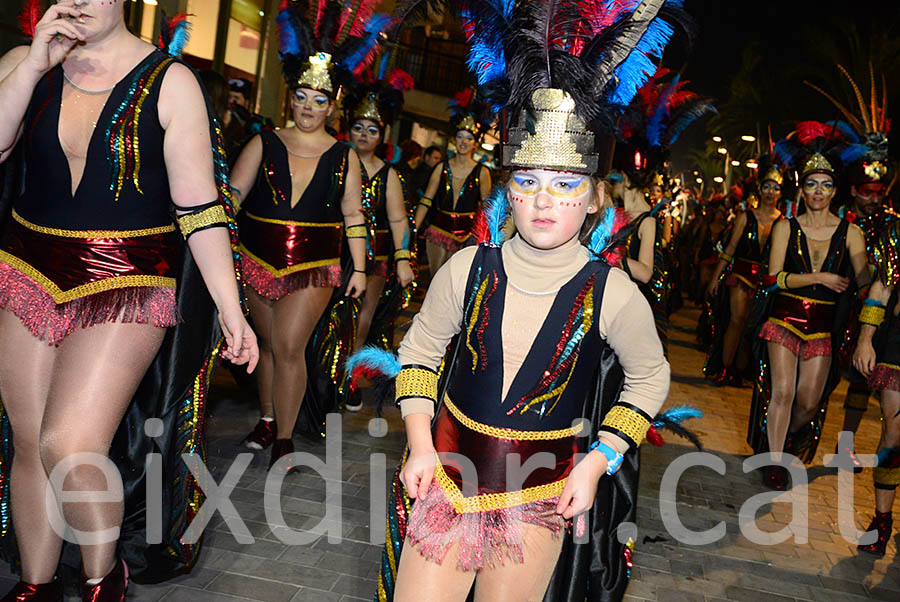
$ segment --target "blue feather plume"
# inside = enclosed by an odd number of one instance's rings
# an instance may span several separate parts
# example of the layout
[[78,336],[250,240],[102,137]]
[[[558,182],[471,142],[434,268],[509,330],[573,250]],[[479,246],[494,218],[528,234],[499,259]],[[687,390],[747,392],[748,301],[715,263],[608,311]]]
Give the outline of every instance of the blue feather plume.
[[186,18],[175,25],[169,45],[167,49],[169,55],[173,57],[180,57],[183,53],[186,46],[190,38],[191,23]]
[[[479,28],[469,41],[470,49],[467,58],[467,65],[476,78],[479,86],[484,86],[500,79],[507,77],[507,64],[504,48],[504,39],[508,30],[512,27],[511,21],[515,4],[514,0],[484,0],[479,8],[479,16],[474,16],[469,9],[463,10],[463,19],[486,21],[489,13],[497,17],[490,27]],[[503,107],[496,103],[493,110],[498,111]]]
[[653,421],[653,427],[659,427],[668,422],[680,424],[686,420],[690,419],[703,417],[704,413],[698,408],[688,405],[679,405],[668,409]]
[[613,229],[615,224],[616,212],[612,207],[603,208],[604,214],[591,233],[588,248],[594,255],[599,257],[607,248],[613,236]]
[[844,164],[851,164],[862,158],[869,150],[867,146],[863,144],[851,144],[842,151],[840,156],[841,160]]
[[390,52],[385,52],[381,59],[378,71],[378,75],[377,80],[382,81],[386,78],[391,56]]
[[365,62],[382,40],[382,33],[386,31],[392,24],[392,20],[390,15],[383,13],[377,13],[372,15],[367,24],[365,30],[366,34],[361,42],[355,50],[342,61],[342,66],[352,72]]
[[794,164],[795,156],[795,146],[783,138],[776,143],[774,149],[775,153],[780,159],[782,161],[790,165]]
[[655,217],[668,202],[668,199],[664,199],[659,202],[652,208],[650,212],[650,216]]
[[280,11],[276,19],[279,33],[279,53],[282,55],[299,55],[301,52],[300,42],[296,32],[291,22],[292,16],[289,9],[285,9]]
[[647,123],[647,139],[651,147],[660,146],[663,141],[663,123],[668,114],[668,101],[672,94],[677,89],[680,79],[680,75],[676,75],[663,93],[659,95],[656,108]]
[[610,97],[610,103],[626,106],[630,103],[640,88],[657,69],[652,59],[661,57],[662,52],[674,33],[673,27],[667,22],[659,18],[651,23],[637,45],[615,71],[615,75],[619,82]]
[[708,112],[717,114],[718,112],[713,105],[708,102],[698,102],[684,114],[679,116],[670,126],[668,132],[668,145],[674,144],[680,136],[689,125]]
[[388,379],[392,379],[396,377],[400,370],[401,366],[395,354],[375,346],[365,346],[359,351],[348,358],[346,365],[348,373],[352,373],[357,367],[364,367],[370,370],[378,371]]
[[490,239],[491,244],[500,245],[504,242],[505,236],[503,228],[510,215],[510,208],[506,193],[505,187],[494,187],[494,189],[489,197],[485,207],[485,217],[487,222]]

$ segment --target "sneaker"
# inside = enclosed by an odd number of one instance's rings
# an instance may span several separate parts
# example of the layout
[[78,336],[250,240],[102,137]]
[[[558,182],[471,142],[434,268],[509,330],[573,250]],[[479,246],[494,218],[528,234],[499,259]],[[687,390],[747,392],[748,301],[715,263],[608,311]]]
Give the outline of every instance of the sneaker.
[[273,442],[275,438],[275,420],[265,420],[261,418],[249,435],[244,439],[243,444],[247,448],[255,450],[262,450],[268,448]]

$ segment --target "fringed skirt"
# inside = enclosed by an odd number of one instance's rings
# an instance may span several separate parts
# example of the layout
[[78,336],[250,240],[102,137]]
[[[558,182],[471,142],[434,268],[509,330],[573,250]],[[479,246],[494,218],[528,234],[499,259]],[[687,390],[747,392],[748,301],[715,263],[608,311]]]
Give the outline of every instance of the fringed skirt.
[[438,210],[434,215],[432,223],[426,230],[424,234],[425,240],[452,253],[461,249],[470,235],[474,225],[475,213],[457,213]]
[[276,301],[300,289],[310,287],[337,287],[341,285],[342,273],[340,265],[332,265],[313,268],[291,273],[281,277],[276,276],[245,253],[241,253],[241,265],[244,281],[259,295],[271,300]]
[[75,330],[109,322],[150,324],[163,328],[174,326],[178,320],[174,272],[181,253],[180,238],[170,226],[137,231],[78,231],[54,229],[32,224],[13,211],[13,217],[4,233],[0,249],[0,308],[16,315],[35,337],[52,345],[58,345]]
[[767,320],[761,327],[759,334],[760,339],[779,344],[787,348],[798,357],[807,360],[814,357],[831,356],[832,350],[831,335],[806,340],[783,326]]
[[879,391],[883,390],[900,391],[900,316],[891,315],[883,327],[887,329],[878,345],[877,354],[877,363],[868,381],[871,389]]

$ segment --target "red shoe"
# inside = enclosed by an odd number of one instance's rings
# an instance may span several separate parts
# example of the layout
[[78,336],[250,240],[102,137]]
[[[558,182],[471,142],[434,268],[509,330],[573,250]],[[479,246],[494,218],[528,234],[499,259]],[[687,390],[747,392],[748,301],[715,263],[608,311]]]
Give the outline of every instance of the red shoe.
[[858,546],[859,551],[882,557],[886,554],[886,547],[892,533],[892,517],[891,512],[880,513],[876,511],[876,513],[869,526],[866,531],[877,530],[878,536],[877,540],[871,544]]
[[84,581],[82,595],[82,602],[124,602],[128,584],[128,570],[123,560],[119,559],[110,573],[105,576],[100,582],[94,585],[88,585],[86,577],[82,574]]
[[243,444],[245,447],[256,450],[262,450],[268,448],[275,439],[275,420],[266,420],[260,419],[257,424],[248,436],[244,439]]
[[0,601],[1,602],[61,602],[63,599],[63,594],[61,582],[55,580],[49,583],[39,584],[32,584],[19,581]]
[[[278,460],[284,456],[294,452],[294,447],[292,439],[277,439],[273,442],[269,467],[271,468]],[[293,464],[289,463],[286,468],[285,472],[289,473],[294,469]]]

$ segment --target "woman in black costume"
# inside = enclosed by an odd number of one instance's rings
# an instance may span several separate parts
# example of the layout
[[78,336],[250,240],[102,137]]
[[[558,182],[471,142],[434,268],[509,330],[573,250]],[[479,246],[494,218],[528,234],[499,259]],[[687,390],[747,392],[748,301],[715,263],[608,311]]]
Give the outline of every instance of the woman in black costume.
[[[204,322],[192,309],[203,306],[196,289],[190,305],[176,304],[182,297],[179,266],[184,246],[172,220],[171,209],[216,305],[227,343],[223,356],[238,363],[256,364],[256,339],[243,318],[228,231],[227,187],[217,186],[209,113],[198,80],[188,68],[127,32],[121,3],[95,0],[64,0],[49,9],[34,26],[32,46],[16,48],[0,59],[0,144],[4,158],[17,142],[24,145],[27,169],[23,194],[16,200],[0,248],[0,340],[8,351],[0,360],[0,394],[14,434],[15,453],[10,475],[13,524],[23,526],[16,533],[23,578],[3,600],[62,600],[60,582],[54,580],[63,542],[44,503],[49,472],[77,453],[91,453],[96,463],[72,467],[65,479],[65,491],[97,492],[112,486],[95,466],[106,461],[116,429],[166,336],[179,320]],[[123,512],[123,502],[58,503],[67,524],[76,529],[82,560],[84,601],[123,601],[129,573],[116,548]],[[139,425],[129,437],[143,437]],[[55,494],[63,484],[50,480]]]

